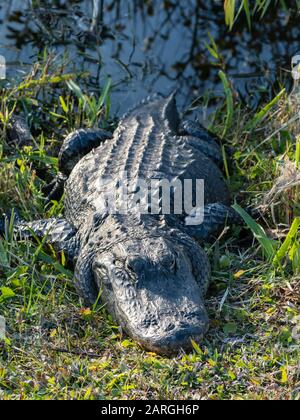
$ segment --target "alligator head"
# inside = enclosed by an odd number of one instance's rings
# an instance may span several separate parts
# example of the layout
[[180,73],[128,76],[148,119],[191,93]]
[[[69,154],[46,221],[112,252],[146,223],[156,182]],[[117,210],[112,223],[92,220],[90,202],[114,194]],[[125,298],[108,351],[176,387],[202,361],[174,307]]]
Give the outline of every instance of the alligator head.
[[204,306],[203,299],[209,274],[209,266],[207,258],[201,248],[193,241],[181,233],[174,230],[172,236],[148,236],[141,239],[132,237],[115,244],[107,251],[102,252],[96,259],[94,266],[95,281],[102,292],[102,301],[106,303],[107,308],[124,330],[145,349],[162,354],[173,354],[182,349],[188,350],[191,346],[191,339],[198,341],[202,339],[208,328],[208,317]]

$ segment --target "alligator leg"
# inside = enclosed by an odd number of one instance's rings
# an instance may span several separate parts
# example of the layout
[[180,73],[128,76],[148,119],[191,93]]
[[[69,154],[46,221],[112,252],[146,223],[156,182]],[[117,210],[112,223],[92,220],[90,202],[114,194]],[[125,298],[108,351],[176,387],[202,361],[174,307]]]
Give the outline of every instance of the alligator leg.
[[191,236],[198,240],[206,240],[210,239],[214,235],[220,233],[227,223],[228,225],[237,224],[241,224],[242,220],[240,216],[231,208],[221,203],[213,203],[205,206],[194,214],[190,216],[186,217],[185,222],[186,222],[185,231]]
[[[80,241],[79,236],[75,228],[70,225],[65,219],[55,219],[41,220],[33,222],[25,222],[20,220],[16,217],[13,225],[15,234],[20,236],[23,240],[36,237],[41,238],[46,238],[47,243],[49,243],[59,252],[63,251],[71,263],[75,263],[75,274],[74,276],[75,286],[79,294],[83,299],[86,305],[91,306],[97,301],[99,293],[94,282],[93,267],[93,253],[85,250],[80,251]],[[6,227],[9,223],[5,215],[0,221],[0,235],[5,235]]]
[[59,201],[62,197],[64,193],[64,187],[66,180],[67,182],[67,177],[61,173],[59,173],[53,180],[52,182],[48,184],[43,188],[43,192],[47,197],[47,199],[51,201],[52,200]]
[[64,141],[59,154],[59,173],[50,184],[46,185],[43,191],[49,200],[54,200],[58,201],[62,198],[64,191],[64,186],[70,173],[81,158],[97,147],[103,142],[112,137],[111,133],[100,129],[96,129],[84,130],[80,129],[68,135]]
[[97,147],[103,142],[108,139],[112,138],[112,134],[107,131],[99,129],[92,129],[86,130],[80,129],[68,135],[65,139],[59,154],[59,169],[63,174],[68,176],[71,172],[77,163],[87,154],[92,150]]
[[184,140],[192,147],[200,151],[216,163],[219,167],[222,166],[223,158],[221,149],[220,144],[220,139],[212,133],[207,130],[200,124],[189,120],[184,120],[186,121],[182,121],[179,127],[179,135],[183,136]]
[[179,134],[185,136],[190,136],[198,138],[208,143],[215,143],[220,146],[221,141],[219,137],[210,131],[205,128],[204,126],[197,122],[188,120],[184,120],[180,123],[179,128]]
[[[31,222],[26,222],[15,217],[13,224],[14,233],[24,239],[30,239],[35,237],[40,238],[46,238],[46,242],[52,244],[58,252],[64,251],[68,259],[72,262],[78,255],[80,243],[76,229],[69,224],[65,219],[54,219],[42,220]],[[9,224],[6,216],[0,219],[0,234],[5,235],[6,228]]]

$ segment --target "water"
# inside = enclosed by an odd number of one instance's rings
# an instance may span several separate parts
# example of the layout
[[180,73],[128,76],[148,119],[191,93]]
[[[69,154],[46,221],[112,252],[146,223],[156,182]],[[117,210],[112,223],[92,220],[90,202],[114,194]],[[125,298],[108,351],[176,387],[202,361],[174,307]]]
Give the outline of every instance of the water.
[[250,33],[245,19],[240,19],[234,30],[230,33],[224,22],[223,1],[187,0],[183,1],[167,0],[163,1],[149,0],[67,0],[39,1],[39,7],[32,7],[38,2],[33,0],[0,0],[0,52],[7,60],[9,76],[21,77],[46,47],[56,55],[66,50],[78,69],[91,71],[90,90],[99,90],[107,78],[111,76],[114,86],[112,98],[113,112],[121,114],[142,98],[157,91],[166,94],[177,88],[181,107],[187,107],[193,102],[208,103],[209,107],[214,107],[223,93],[218,73],[221,67],[210,54],[206,44],[210,42],[209,35],[213,37],[222,56],[222,67],[229,76],[235,92],[249,107],[256,108],[261,101],[271,98],[280,89],[278,81],[289,87],[291,83],[291,58],[300,52],[299,42],[300,36],[299,16],[296,12],[270,11],[262,22],[256,17]]

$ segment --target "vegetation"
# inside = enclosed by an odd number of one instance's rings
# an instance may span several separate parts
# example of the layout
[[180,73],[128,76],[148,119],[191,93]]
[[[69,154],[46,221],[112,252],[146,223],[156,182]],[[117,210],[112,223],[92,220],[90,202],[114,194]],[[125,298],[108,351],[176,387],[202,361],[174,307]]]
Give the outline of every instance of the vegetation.
[[[224,139],[224,160],[228,179],[237,202],[235,206],[245,220],[245,229],[238,228],[226,229],[215,244],[207,244],[206,250],[212,262],[213,278],[207,301],[211,322],[211,329],[200,346],[194,343],[194,352],[171,359],[144,352],[133,342],[123,335],[103,307],[84,308],[72,285],[72,275],[63,254],[57,255],[53,249],[45,244],[46,240],[19,241],[14,237],[11,226],[7,226],[5,238],[0,240],[0,315],[5,318],[7,326],[6,338],[0,341],[0,399],[152,399],[300,399],[299,342],[300,260],[299,213],[300,206],[298,172],[300,156],[297,95],[288,96],[283,89],[270,103],[253,112],[245,109],[234,95],[225,72],[220,72],[224,88],[224,99],[210,118],[210,128]],[[2,83],[0,113],[0,209],[2,213],[14,207],[27,220],[56,216],[63,212],[63,201],[47,203],[42,191],[44,184],[57,173],[57,151],[65,134],[76,128],[93,126],[114,127],[114,122],[109,115],[111,81],[107,81],[99,98],[89,93],[85,86],[86,73],[69,73],[65,61],[46,53],[20,83]],[[7,130],[12,113],[23,113],[27,118],[34,136],[32,144],[14,146],[7,139]],[[259,209],[260,217],[256,221],[242,210],[250,205]],[[230,160],[225,151],[229,145],[235,152]],[[269,2],[256,1],[258,11]],[[247,1],[241,4],[247,8]]]
[[300,0],[293,0],[289,2],[285,0],[256,0],[251,2],[248,0],[224,0],[225,20],[227,25],[232,29],[236,21],[243,11],[245,13],[248,23],[249,28],[251,29],[251,24],[253,15],[258,14],[262,20],[265,15],[270,7],[281,7],[286,10],[289,10],[289,6],[293,6],[296,10],[300,10]]

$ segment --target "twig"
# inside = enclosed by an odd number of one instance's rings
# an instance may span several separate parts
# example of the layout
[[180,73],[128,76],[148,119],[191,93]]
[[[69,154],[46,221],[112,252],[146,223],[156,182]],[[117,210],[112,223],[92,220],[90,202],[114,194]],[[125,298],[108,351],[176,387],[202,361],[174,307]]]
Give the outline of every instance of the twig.
[[94,358],[99,358],[103,356],[98,354],[97,354],[79,350],[70,350],[62,348],[50,347],[48,347],[49,350],[55,352],[74,355],[87,357]]

